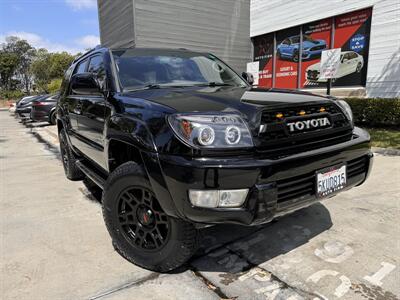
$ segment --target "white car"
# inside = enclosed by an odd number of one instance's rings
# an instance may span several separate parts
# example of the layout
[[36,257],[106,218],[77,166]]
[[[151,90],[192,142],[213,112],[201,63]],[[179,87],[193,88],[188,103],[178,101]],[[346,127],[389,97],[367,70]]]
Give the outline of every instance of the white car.
[[[364,65],[364,61],[362,56],[357,53],[353,51],[343,51],[341,54],[341,61],[335,79],[340,78],[355,72],[360,73]],[[311,82],[326,82],[328,79],[319,79],[320,73],[320,63],[317,63],[310,66],[306,69],[306,79]]]

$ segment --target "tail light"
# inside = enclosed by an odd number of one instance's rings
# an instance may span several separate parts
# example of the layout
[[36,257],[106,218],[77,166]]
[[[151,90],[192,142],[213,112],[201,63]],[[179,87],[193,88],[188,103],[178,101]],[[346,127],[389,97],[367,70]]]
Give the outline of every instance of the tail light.
[[33,103],[32,101],[32,106],[43,106],[49,104],[46,102],[38,102],[34,101]]

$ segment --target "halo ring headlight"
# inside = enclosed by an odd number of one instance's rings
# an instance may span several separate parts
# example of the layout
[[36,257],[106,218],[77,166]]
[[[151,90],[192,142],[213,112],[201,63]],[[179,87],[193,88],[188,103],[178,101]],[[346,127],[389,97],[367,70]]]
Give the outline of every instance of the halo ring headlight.
[[225,131],[225,140],[227,144],[232,145],[238,144],[241,138],[241,133],[240,129],[236,126],[228,126]]
[[197,139],[200,144],[204,146],[208,146],[212,145],[215,139],[215,133],[213,129],[209,126],[203,126],[199,128],[199,133]]

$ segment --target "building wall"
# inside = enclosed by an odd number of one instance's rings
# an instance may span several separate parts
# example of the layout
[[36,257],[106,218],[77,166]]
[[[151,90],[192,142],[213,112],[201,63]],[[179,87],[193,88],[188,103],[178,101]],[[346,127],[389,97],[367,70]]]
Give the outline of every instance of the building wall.
[[247,62],[251,60],[250,21],[250,0],[205,0],[201,1],[195,0],[112,0],[98,0],[100,24],[100,32],[102,44],[113,47],[126,46],[170,48],[186,48],[191,50],[211,52],[225,61],[238,72],[245,71]]
[[371,29],[369,55],[366,89],[367,96],[372,97],[400,97],[400,1],[396,0],[356,0],[352,1],[342,0],[320,1],[322,0],[299,0],[295,1],[275,0],[251,0],[250,15],[250,35],[252,37],[286,28],[345,13],[372,6],[373,10]]
[[134,29],[135,31],[134,22],[134,15],[133,4],[134,0],[98,0],[98,9],[100,29],[100,36],[101,44],[107,47],[131,47],[135,45]]

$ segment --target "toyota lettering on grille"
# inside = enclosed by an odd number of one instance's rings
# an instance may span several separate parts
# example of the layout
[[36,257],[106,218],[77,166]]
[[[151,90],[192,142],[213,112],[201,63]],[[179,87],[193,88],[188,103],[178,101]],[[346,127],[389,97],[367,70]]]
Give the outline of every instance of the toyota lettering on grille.
[[303,131],[311,129],[323,128],[332,125],[327,117],[322,117],[324,118],[319,118],[299,121],[287,123],[290,132],[294,132]]

